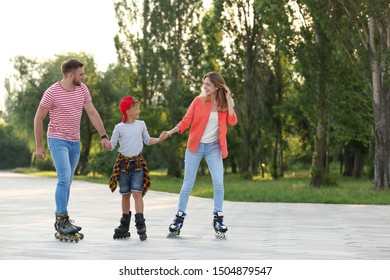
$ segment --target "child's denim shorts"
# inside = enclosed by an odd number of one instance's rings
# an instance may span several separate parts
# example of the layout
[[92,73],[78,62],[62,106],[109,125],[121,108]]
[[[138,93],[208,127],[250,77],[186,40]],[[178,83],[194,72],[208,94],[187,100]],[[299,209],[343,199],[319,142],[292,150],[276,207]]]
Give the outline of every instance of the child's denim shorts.
[[119,192],[123,195],[128,194],[132,192],[142,192],[143,182],[144,172],[142,166],[140,171],[135,171],[135,165],[134,161],[132,161],[129,168],[128,173],[123,172],[122,169],[122,164],[120,167],[121,173],[120,171],[119,183],[120,189],[119,187]]

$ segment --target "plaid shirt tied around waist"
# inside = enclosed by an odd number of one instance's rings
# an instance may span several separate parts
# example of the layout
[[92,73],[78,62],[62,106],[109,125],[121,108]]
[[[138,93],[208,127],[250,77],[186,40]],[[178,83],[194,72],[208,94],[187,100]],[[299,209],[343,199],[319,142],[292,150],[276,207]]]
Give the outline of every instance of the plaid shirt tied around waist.
[[[116,190],[121,171],[127,174],[132,160],[135,164],[135,171],[140,171],[142,167],[144,172],[143,180],[142,193],[143,197],[150,188],[151,182],[149,172],[146,162],[142,154],[138,155],[139,156],[127,157],[120,153],[118,153],[109,182],[109,187],[112,193]],[[123,162],[122,170],[120,167]]]

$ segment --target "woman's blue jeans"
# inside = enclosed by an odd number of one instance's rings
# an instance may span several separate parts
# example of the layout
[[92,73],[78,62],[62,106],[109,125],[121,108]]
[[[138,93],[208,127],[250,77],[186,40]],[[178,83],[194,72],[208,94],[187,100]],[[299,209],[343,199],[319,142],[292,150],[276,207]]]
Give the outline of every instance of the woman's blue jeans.
[[185,159],[184,178],[182,187],[180,193],[178,207],[178,211],[186,212],[189,197],[194,185],[200,162],[203,157],[205,158],[211,175],[214,189],[214,211],[218,212],[222,212],[224,196],[224,174],[223,161],[220,147],[218,141],[213,143],[200,143],[196,153],[192,153],[187,148],[185,155]]
[[55,195],[56,209],[56,213],[60,213],[67,214],[68,210],[67,208],[69,200],[70,194],[70,189],[74,174],[79,161],[80,155],[80,141],[69,141],[61,139],[53,138],[48,138],[48,144],[53,160],[56,169],[58,180]]

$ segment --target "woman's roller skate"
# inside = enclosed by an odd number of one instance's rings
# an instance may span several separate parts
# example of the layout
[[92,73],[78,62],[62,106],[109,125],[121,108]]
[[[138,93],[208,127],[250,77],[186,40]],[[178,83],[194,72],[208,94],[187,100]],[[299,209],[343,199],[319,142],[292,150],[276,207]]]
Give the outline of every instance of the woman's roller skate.
[[167,238],[173,238],[178,236],[179,234],[180,236],[180,229],[182,228],[185,216],[187,214],[181,211],[178,211],[174,220],[173,219],[173,223],[169,226],[169,232],[167,236]]
[[74,241],[77,243],[79,241],[79,237],[77,234],[78,232],[76,228],[70,223],[68,218],[70,218],[65,214],[56,214],[56,221],[54,225],[55,229],[56,229],[55,238],[60,240],[61,241],[68,241],[72,242]]
[[138,234],[141,241],[147,240],[146,229],[145,221],[143,213],[136,213],[135,216],[135,225],[137,229],[137,234]]
[[122,214],[122,217],[120,221],[120,225],[113,231],[115,232],[113,236],[114,239],[120,239],[130,237],[131,235],[129,231],[129,226],[131,218],[131,212],[130,210],[129,214]]
[[226,238],[225,234],[228,229],[226,225],[223,224],[223,213],[221,212],[214,212],[213,226],[215,231],[215,237],[218,239],[226,239]]

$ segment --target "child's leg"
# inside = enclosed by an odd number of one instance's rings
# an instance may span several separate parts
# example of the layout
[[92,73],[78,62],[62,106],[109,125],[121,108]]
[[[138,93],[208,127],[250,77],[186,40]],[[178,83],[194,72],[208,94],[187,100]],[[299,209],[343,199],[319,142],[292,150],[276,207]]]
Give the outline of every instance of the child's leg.
[[135,223],[137,230],[137,234],[138,234],[141,241],[143,241],[147,239],[145,221],[143,213],[144,207],[143,201],[142,194],[141,192],[133,192],[133,196],[135,203],[136,214],[135,215]]
[[122,202],[121,204],[122,208],[122,212],[125,214],[129,214],[130,210],[130,198],[131,194],[129,193],[130,194],[126,194],[122,195]]
[[138,213],[143,213],[144,211],[144,205],[142,195],[142,193],[138,192],[134,192],[132,193],[133,197],[135,206],[135,212]]

